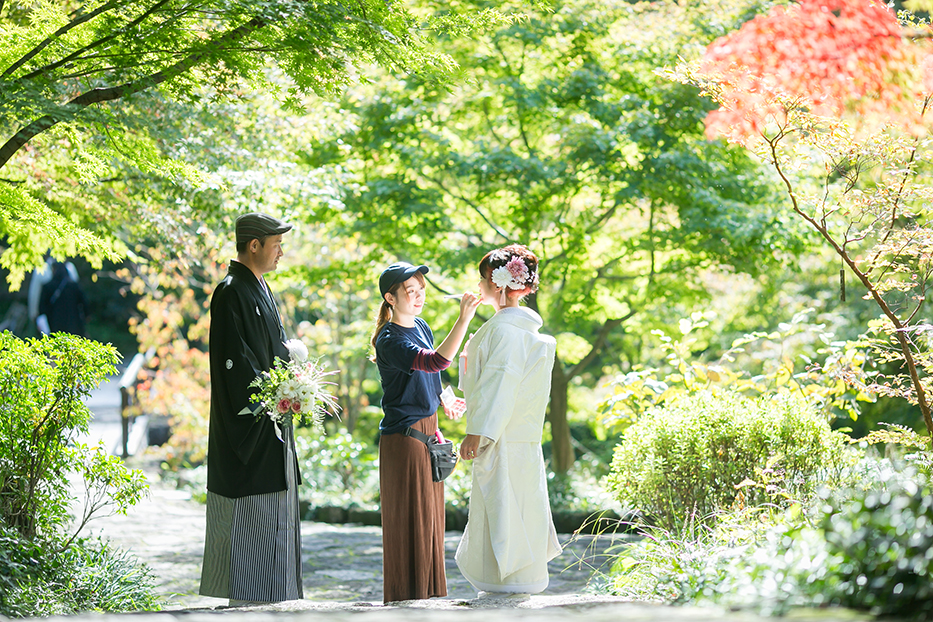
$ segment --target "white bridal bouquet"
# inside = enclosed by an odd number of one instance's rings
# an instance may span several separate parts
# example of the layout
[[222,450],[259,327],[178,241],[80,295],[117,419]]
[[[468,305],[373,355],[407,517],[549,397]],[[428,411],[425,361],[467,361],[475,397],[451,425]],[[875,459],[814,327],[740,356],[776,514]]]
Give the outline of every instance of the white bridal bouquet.
[[[315,360],[310,360],[307,346],[299,340],[293,339],[285,342],[289,352],[289,362],[276,357],[272,369],[261,374],[248,386],[259,388],[260,411],[254,414],[268,416],[274,423],[278,439],[283,440],[280,424],[288,424],[296,420],[302,423],[311,422],[315,427],[320,427],[325,416],[331,412],[335,414],[340,410],[337,398],[327,390],[327,385],[336,386],[336,383],[327,381],[327,377],[339,372],[326,370]],[[242,414],[252,413],[251,408],[243,408]]]

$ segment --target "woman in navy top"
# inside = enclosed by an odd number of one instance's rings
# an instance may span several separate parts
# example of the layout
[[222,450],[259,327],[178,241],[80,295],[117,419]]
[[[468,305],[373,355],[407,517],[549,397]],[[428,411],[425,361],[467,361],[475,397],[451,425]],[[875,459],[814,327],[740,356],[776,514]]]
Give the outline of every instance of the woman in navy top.
[[443,482],[432,482],[429,453],[425,444],[403,433],[410,427],[430,436],[437,431],[437,409],[440,404],[441,383],[439,372],[448,367],[458,351],[480,300],[474,294],[465,293],[461,299],[458,319],[443,343],[435,349],[433,333],[427,323],[419,317],[425,301],[425,267],[399,261],[382,272],[379,283],[383,299],[372,340],[383,389],[382,405],[384,417],[380,425],[379,461],[384,560],[384,603],[447,595],[444,555],[445,508]]

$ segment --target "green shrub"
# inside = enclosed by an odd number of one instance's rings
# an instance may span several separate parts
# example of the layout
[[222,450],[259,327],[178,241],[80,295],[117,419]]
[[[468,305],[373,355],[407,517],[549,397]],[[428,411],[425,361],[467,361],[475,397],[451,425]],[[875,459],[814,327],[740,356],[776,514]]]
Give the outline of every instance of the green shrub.
[[119,356],[114,347],[63,333],[37,339],[21,340],[7,331],[0,333],[0,526],[13,528],[26,538],[42,537],[52,541],[71,525],[69,512],[73,499],[68,476],[76,472],[83,482],[86,498],[75,534],[95,512],[105,509],[122,512],[137,502],[147,487],[141,471],[129,471],[121,461],[99,448],[90,448],[74,441],[76,434],[87,432],[91,414],[84,402],[91,390],[116,371],[115,366]]
[[[114,372],[119,355],[113,347],[64,333],[24,341],[5,331],[0,334],[0,616],[24,617],[72,613],[85,610],[126,611],[156,607],[146,569],[104,545],[76,539],[86,522],[101,512],[124,512],[141,498],[147,487],[141,471],[128,469],[119,458],[112,456],[102,447],[90,447],[75,440],[76,435],[87,432],[91,414],[84,402],[92,389]],[[79,511],[76,517],[69,514],[75,505]],[[75,492],[84,497],[76,505]]]
[[828,550],[833,557],[834,581],[825,581],[824,591],[832,591],[834,603],[871,610],[874,614],[908,616],[929,620],[933,615],[933,498],[933,490],[927,477],[888,475],[869,490],[843,491],[828,498],[820,526],[824,532]]
[[348,433],[342,432],[325,435],[303,427],[296,433],[296,446],[303,484],[299,489],[299,495],[313,506],[332,505],[342,506],[351,504],[363,506],[372,506],[377,498],[379,482],[377,462],[378,456],[377,450],[357,441]]
[[630,598],[674,603],[713,604],[730,608],[750,608],[766,614],[784,614],[794,607],[841,606],[904,619],[930,620],[933,613],[933,496],[928,476],[894,470],[886,460],[865,459],[857,466],[860,471],[875,478],[832,493],[822,492],[806,513],[797,505],[782,515],[776,525],[765,525],[733,513],[716,525],[677,535],[651,528],[642,541],[628,548],[617,557],[606,587],[612,593]]
[[699,392],[679,397],[669,404],[651,409],[624,432],[616,449],[608,482],[610,489],[621,503],[642,513],[647,521],[671,531],[695,520],[704,520],[716,512],[737,506],[753,506],[768,502],[788,502],[808,496],[816,484],[831,473],[841,455],[845,437],[833,431],[803,398],[789,393],[750,399],[735,393]]
[[125,612],[143,610],[158,610],[160,606],[154,595],[153,579],[148,569],[135,560],[99,541],[79,539],[66,548],[61,541],[35,541],[24,538],[13,529],[0,529],[0,615],[15,618],[71,614],[90,611],[107,612]]

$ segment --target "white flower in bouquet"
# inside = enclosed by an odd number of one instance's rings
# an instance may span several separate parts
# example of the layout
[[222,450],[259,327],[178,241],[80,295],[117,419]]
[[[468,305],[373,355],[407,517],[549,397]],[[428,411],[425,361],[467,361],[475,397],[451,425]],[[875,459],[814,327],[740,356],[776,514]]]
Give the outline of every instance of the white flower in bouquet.
[[296,362],[302,363],[308,360],[309,355],[309,351],[306,345],[301,341],[297,339],[290,339],[285,342],[285,345],[289,352],[290,360]]
[[[259,375],[249,386],[259,388],[257,396],[261,406],[258,416],[268,416],[274,423],[278,439],[283,440],[280,425],[290,425],[294,422],[309,423],[321,429],[324,417],[328,414],[337,415],[340,409],[337,398],[329,392],[328,386],[337,386],[334,382],[326,381],[327,377],[339,372],[325,370],[319,359],[310,360],[307,346],[299,340],[289,340],[285,344],[289,351],[290,361],[284,361],[276,357],[272,369]],[[240,414],[253,414],[248,406]]]

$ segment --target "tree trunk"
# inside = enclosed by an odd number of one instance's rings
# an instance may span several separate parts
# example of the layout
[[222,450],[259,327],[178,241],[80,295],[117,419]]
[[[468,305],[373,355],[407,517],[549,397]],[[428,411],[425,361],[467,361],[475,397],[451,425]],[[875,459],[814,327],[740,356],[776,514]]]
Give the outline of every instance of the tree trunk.
[[551,467],[556,474],[566,474],[574,464],[575,458],[567,416],[568,408],[568,387],[570,379],[564,371],[560,360],[555,358],[552,374],[548,419],[550,423],[552,440],[551,445],[552,454]]

